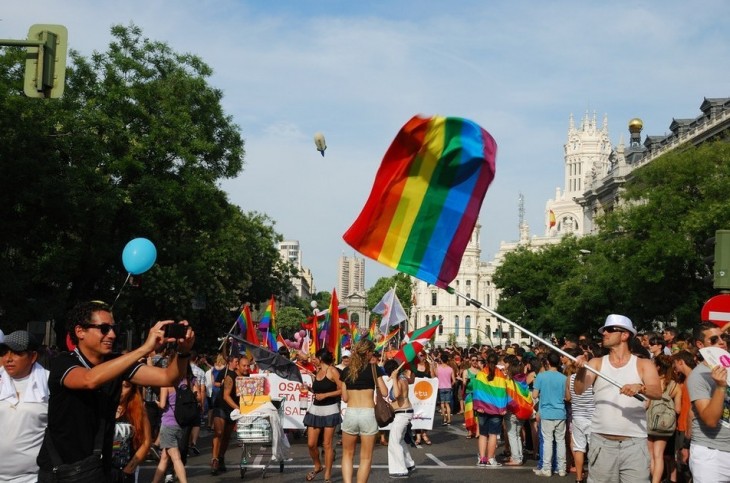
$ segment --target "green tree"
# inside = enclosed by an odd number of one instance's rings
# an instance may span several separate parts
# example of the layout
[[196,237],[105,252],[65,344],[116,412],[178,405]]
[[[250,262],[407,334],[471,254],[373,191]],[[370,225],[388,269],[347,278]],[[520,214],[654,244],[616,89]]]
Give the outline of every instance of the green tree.
[[281,308],[277,312],[277,326],[280,333],[284,338],[294,340],[294,334],[302,329],[301,324],[302,322],[306,322],[306,315],[297,307],[289,306]]
[[142,235],[154,241],[158,252],[157,264],[124,290],[114,308],[119,323],[143,330],[151,320],[164,317],[187,318],[196,326],[200,345],[213,346],[217,335],[235,320],[233,308],[245,301],[259,302],[272,295],[288,294],[290,269],[279,260],[276,244],[281,238],[266,215],[246,213],[229,203],[217,182],[241,173],[245,147],[238,128],[221,108],[222,93],[207,83],[212,71],[198,56],[176,53],[166,44],[145,39],[139,27],[112,26],[112,40],[106,52],[95,52],[88,58],[71,51],[64,98],[44,103],[22,96],[22,50],[8,48],[0,58],[0,206],[4,231],[0,244],[0,304],[3,326],[53,318],[62,326],[66,311],[80,299],[114,299],[126,279],[120,258],[123,247],[131,239]]

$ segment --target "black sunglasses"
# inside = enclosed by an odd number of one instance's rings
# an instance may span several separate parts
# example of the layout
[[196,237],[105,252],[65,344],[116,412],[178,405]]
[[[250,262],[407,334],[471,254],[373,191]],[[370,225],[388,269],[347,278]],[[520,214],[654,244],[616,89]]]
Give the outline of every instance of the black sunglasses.
[[98,324],[94,324],[88,323],[90,324],[83,324],[82,327],[86,329],[93,328],[100,330],[102,335],[107,335],[110,331],[114,330],[116,334],[116,328],[115,324],[104,323]]
[[714,335],[710,337],[709,338],[710,345],[716,345],[721,338],[722,337],[718,335]]
[[614,333],[618,332],[620,333],[627,332],[622,329],[616,326],[609,326],[604,328],[604,332]]

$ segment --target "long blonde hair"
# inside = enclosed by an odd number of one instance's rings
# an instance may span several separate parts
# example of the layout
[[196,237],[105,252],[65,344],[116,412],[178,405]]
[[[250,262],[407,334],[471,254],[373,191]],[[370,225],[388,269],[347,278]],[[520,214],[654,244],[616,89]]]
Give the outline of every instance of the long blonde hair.
[[346,380],[350,382],[355,382],[359,374],[363,371],[365,367],[369,366],[371,354],[375,349],[375,345],[370,339],[364,339],[359,341],[353,346],[351,351],[352,355],[350,363],[348,367],[348,372]]

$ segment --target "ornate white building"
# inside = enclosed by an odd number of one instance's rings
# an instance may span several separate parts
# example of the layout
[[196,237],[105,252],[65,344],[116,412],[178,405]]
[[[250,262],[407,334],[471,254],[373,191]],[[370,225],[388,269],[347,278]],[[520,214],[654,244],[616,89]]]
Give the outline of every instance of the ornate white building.
[[[470,304],[461,298],[420,280],[413,278],[413,299],[408,330],[422,327],[439,319],[443,320],[435,339],[436,346],[446,346],[452,333],[457,344],[463,347],[470,343],[480,343],[494,345],[522,341],[522,335],[507,323],[499,322],[489,313]],[[486,307],[492,309],[496,307],[498,293],[491,280],[497,265],[495,262],[485,262],[480,259],[481,252],[480,241],[480,225],[477,224],[466,248],[458,274],[451,285],[456,290],[480,302]],[[504,254],[500,249],[501,258],[494,259],[500,261]]]
[[[521,246],[527,246],[534,249],[559,242],[563,236],[570,234],[581,236],[595,231],[594,218],[619,205],[622,187],[634,169],[685,143],[698,144],[727,134],[730,130],[730,98],[705,98],[700,107],[701,115],[692,119],[673,119],[670,125],[671,134],[664,136],[649,136],[641,143],[642,120],[636,118],[629,121],[630,145],[625,147],[622,136],[616,148],[612,147],[608,129],[608,120],[605,114],[599,128],[595,112],[591,117],[587,112],[577,128],[571,113],[569,120],[568,139],[564,147],[564,188],[557,187],[555,198],[547,201],[545,213],[545,235],[530,237],[528,225],[520,220],[519,240],[515,242],[501,242],[499,251],[491,262],[480,261],[481,252],[478,223],[467,246],[458,275],[452,284],[455,289],[472,297],[491,309],[496,309],[499,293],[492,283],[493,275],[504,259],[505,255]],[[436,338],[436,345],[445,346],[452,334],[459,345],[479,342],[493,345],[527,341],[528,337],[487,313],[444,291],[413,278],[413,298],[408,331],[439,319],[443,320],[442,329]]]

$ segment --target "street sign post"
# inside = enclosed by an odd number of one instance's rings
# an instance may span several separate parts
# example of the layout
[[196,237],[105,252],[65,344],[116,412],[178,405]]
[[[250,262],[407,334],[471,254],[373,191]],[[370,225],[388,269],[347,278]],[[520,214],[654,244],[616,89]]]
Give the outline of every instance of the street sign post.
[[710,298],[704,305],[701,311],[701,320],[711,322],[721,327],[730,322],[730,294],[722,294]]

